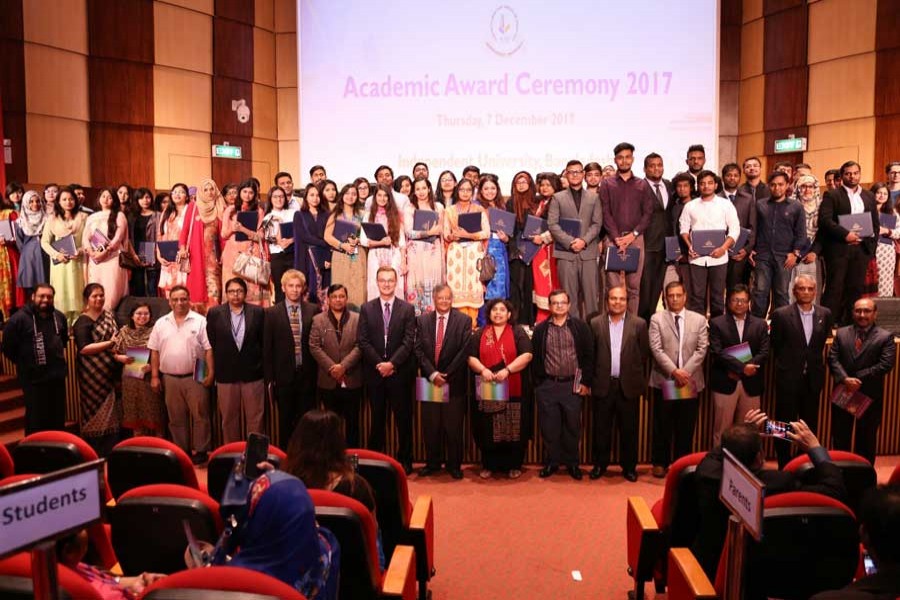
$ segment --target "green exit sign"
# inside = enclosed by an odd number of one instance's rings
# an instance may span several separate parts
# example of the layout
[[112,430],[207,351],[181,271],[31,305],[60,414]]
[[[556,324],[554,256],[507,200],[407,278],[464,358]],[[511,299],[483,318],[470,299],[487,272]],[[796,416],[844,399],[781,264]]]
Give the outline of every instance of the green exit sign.
[[233,146],[226,144],[221,145],[212,145],[212,158],[242,159],[242,150],[240,146]]
[[782,153],[804,152],[807,148],[807,138],[803,137],[793,137],[791,138],[775,140],[774,152],[777,154]]

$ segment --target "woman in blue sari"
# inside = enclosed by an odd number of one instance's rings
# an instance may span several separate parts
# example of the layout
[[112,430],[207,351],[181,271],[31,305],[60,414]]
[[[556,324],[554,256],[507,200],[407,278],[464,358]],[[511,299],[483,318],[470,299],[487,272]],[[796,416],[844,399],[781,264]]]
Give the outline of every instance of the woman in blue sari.
[[[479,310],[477,323],[480,328],[487,323],[485,308],[489,300],[498,298],[508,299],[510,295],[510,284],[509,261],[507,249],[509,237],[501,231],[496,231],[492,228],[487,248],[487,254],[493,258],[496,269],[494,276],[486,285],[484,298],[485,302]],[[477,198],[483,209],[488,213],[491,208],[508,211],[508,207],[500,192],[498,177],[492,174],[486,174],[481,177],[477,190]]]

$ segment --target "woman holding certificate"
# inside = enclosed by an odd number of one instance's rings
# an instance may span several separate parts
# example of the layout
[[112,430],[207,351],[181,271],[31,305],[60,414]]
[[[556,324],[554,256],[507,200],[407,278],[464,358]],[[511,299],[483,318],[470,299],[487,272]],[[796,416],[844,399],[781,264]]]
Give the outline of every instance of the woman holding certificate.
[[371,299],[379,296],[376,276],[379,267],[385,265],[393,267],[398,275],[397,289],[401,296],[405,286],[405,276],[407,272],[406,247],[406,238],[403,228],[402,218],[394,200],[391,188],[383,184],[375,186],[374,198],[369,211],[362,225],[363,231],[362,244],[368,247],[367,268],[367,297]]
[[44,228],[41,241],[42,250],[51,257],[50,276],[50,283],[56,290],[54,301],[55,308],[64,313],[70,325],[76,320],[82,309],[81,293],[84,287],[84,270],[81,247],[82,235],[87,214],[80,212],[80,203],[71,188],[62,188],[56,202],[54,215]]
[[[359,185],[345,185],[339,192],[337,202],[326,224],[324,237],[326,242],[333,248],[332,257],[332,281],[343,285],[347,288],[348,306],[357,311],[366,300],[367,252],[360,244],[360,230],[364,214],[362,197]],[[364,191],[368,191],[368,182]]]
[[284,293],[281,286],[281,275],[293,266],[293,246],[294,242],[293,221],[296,210],[289,207],[289,199],[281,188],[274,185],[269,191],[265,219],[265,236],[268,243],[268,249],[271,262],[271,278],[275,292],[275,302],[282,302],[284,298]]
[[444,264],[443,244],[441,237],[444,206],[436,201],[430,180],[420,177],[415,180],[412,189],[412,194],[403,219],[407,240],[407,262],[409,267],[406,283],[406,300],[414,306],[416,316],[434,310],[433,297],[433,288],[444,281]]
[[113,189],[102,189],[97,200],[99,210],[90,215],[86,220],[84,234],[82,240],[87,266],[86,283],[99,283],[106,290],[104,310],[115,310],[121,298],[128,294],[129,271],[120,266],[118,258],[122,246],[127,239],[128,231],[128,221],[120,206],[120,201]]
[[512,305],[507,299],[492,299],[487,305],[488,324],[474,333],[470,344],[468,364],[475,375],[477,409],[473,421],[473,431],[482,455],[482,470],[479,477],[486,479],[491,477],[494,471],[507,471],[511,479],[521,477],[526,445],[531,434],[532,410],[528,366],[532,359],[532,345],[523,328],[512,323]]
[[294,234],[295,240],[294,267],[305,274],[308,285],[308,302],[324,306],[327,300],[327,288],[330,283],[331,249],[323,237],[328,218],[328,209],[316,185],[310,183],[306,188],[300,211],[294,215]]
[[149,378],[150,371],[148,341],[152,329],[149,325],[152,316],[149,304],[139,301],[132,308],[129,317],[129,324],[120,329],[115,339],[114,354],[115,360],[124,365],[122,376],[122,384],[123,426],[134,431],[134,435],[147,435],[162,436],[164,432],[164,407],[161,397],[151,389]]
[[474,323],[477,318],[479,309],[484,303],[484,286],[480,279],[479,262],[485,255],[485,242],[490,236],[490,230],[487,214],[481,207],[473,202],[474,187],[471,181],[464,178],[456,186],[453,196],[453,204],[444,210],[443,237],[447,244],[446,255],[447,282],[453,293],[453,306],[469,316]]
[[[509,261],[507,247],[510,237],[504,229],[502,221],[506,220],[511,234],[514,227],[514,218],[512,214],[504,215],[508,208],[500,192],[498,178],[491,174],[486,174],[481,177],[478,186],[478,201],[484,210],[488,212],[490,235],[486,251],[493,260],[495,268],[494,275],[485,285],[485,300],[500,298],[509,298],[510,294]],[[478,325],[483,326],[487,320],[485,311],[483,306],[479,311],[478,320]]]
[[[167,297],[172,287],[185,284],[187,276],[180,268],[176,259],[179,242],[184,225],[188,199],[188,189],[186,185],[181,183],[176,183],[171,189],[167,206],[161,209],[160,226],[157,238],[157,259],[160,265],[159,291],[162,296]],[[167,242],[169,246],[174,246],[175,251],[171,252],[162,250]]]
[[[222,256],[222,273],[223,281],[220,289],[224,289],[224,283],[240,273],[234,272],[235,264],[239,254],[248,253],[260,257],[265,261],[269,260],[268,250],[264,244],[264,236],[260,229],[264,215],[263,209],[259,206],[258,193],[252,183],[248,180],[239,185],[238,196],[233,204],[225,208],[222,218],[222,229],[221,234],[223,243]],[[264,283],[251,279],[244,278],[247,284],[246,302],[264,307],[269,306],[271,297],[269,283]]]

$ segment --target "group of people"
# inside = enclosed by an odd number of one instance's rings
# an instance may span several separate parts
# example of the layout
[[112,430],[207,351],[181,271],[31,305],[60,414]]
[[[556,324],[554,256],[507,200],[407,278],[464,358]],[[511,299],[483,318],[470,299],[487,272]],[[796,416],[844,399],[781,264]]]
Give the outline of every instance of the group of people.
[[[835,382],[876,401],[861,420],[835,409],[834,447],[849,447],[854,423],[856,452],[873,458],[883,376],[893,365],[893,336],[874,326],[877,307],[866,295],[867,272],[893,290],[894,266],[881,268],[900,236],[894,205],[900,190],[900,162],[887,166],[890,183],[862,190],[859,165],[851,161],[832,173],[823,199],[807,165],[779,164],[764,184],[756,157],[723,167],[721,177],[706,169],[703,146],[688,148],[685,171],[665,181],[662,157],[652,152],[644,158],[644,179],[632,172],[635,147],[625,142],[614,148],[616,170],[570,160],[562,174],[518,172],[505,199],[497,177],[469,165],[459,178],[444,170],[433,187],[424,162],[397,180],[388,165],[339,189],[320,165],[310,170],[311,183],[295,192],[290,173],[278,173],[263,202],[255,179],[220,189],[211,178],[158,195],[124,186],[99,192],[96,212],[87,213],[77,186],[48,186],[43,196],[10,184],[6,217],[14,220],[15,241],[4,239],[0,264],[14,274],[0,283],[7,320],[3,350],[17,363],[27,398],[50,398],[28,404],[27,431],[60,427],[64,418],[63,351],[70,327],[78,350],[82,434],[104,452],[124,428],[162,435],[167,427],[174,441],[202,464],[210,448],[209,389],[215,386],[225,443],[262,429],[266,391],[278,409],[279,440],[288,440],[299,417],[321,402],[344,419],[348,445],[358,446],[363,390],[371,405],[370,448],[383,450],[389,409],[398,427],[398,460],[411,472],[413,405],[420,399],[427,454],[424,476],[443,468],[461,478],[463,420],[469,400],[485,478],[498,470],[519,476],[536,409],[545,446],[545,477],[564,467],[577,479],[581,405],[584,398],[594,398],[593,479],[602,476],[608,466],[613,422],[620,428],[622,470],[627,479],[636,480],[638,399],[649,384],[653,391],[653,475],[663,477],[669,464],[690,450],[707,356],[714,362],[709,382],[715,405],[715,439],[748,409],[758,407],[770,354],[776,355],[776,416],[785,420],[800,416],[814,425],[825,369],[820,355],[835,323],[841,326],[830,355]],[[172,312],[153,316],[151,302],[133,300],[128,324],[120,328],[111,312],[129,294],[167,296]],[[842,217],[871,220],[872,236],[863,236]]]

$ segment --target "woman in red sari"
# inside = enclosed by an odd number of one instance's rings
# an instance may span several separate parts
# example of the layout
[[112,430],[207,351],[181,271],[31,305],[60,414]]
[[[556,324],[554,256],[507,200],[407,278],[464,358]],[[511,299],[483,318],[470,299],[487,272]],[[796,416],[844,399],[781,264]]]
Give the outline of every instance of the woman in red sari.
[[196,200],[188,205],[181,230],[179,247],[181,251],[187,251],[190,258],[191,270],[187,277],[187,286],[190,292],[191,303],[204,314],[207,308],[219,305],[221,298],[221,288],[222,270],[220,264],[219,236],[221,228],[221,220],[226,205],[214,181],[210,178],[203,178],[198,189]]
[[532,399],[528,374],[528,366],[532,359],[532,348],[530,340],[522,327],[514,324],[512,320],[512,305],[509,300],[497,298],[489,301],[487,305],[488,324],[475,332],[470,341],[468,365],[473,372],[484,381],[508,382],[509,396],[508,401],[477,401],[477,410],[473,415],[473,427],[476,440],[482,455],[482,469],[480,477],[486,479],[491,477],[493,471],[507,471],[511,479],[521,477],[526,445],[532,434],[530,426],[533,421]]
[[[14,234],[6,236],[0,232],[0,314],[4,323],[11,315],[12,309],[23,306],[25,302],[23,290],[16,285],[19,263],[19,253]],[[11,225],[10,230],[15,230],[12,224],[17,218],[17,208],[21,201],[24,194],[24,187],[12,181],[6,188],[6,196],[0,196],[0,220],[8,220]]]

